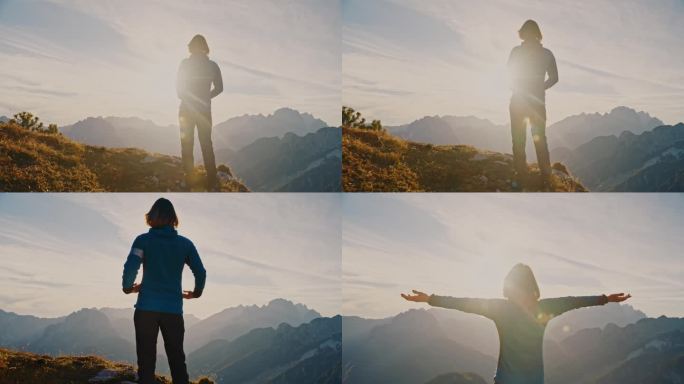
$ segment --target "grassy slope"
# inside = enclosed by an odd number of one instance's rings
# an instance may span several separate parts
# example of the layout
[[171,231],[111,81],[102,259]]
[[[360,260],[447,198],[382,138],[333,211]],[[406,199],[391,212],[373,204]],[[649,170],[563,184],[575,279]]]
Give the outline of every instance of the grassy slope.
[[[97,376],[99,372],[105,369],[113,371],[117,374],[110,380],[101,383],[113,384],[128,380],[133,381],[135,374],[134,368],[129,365],[111,362],[95,356],[69,356],[57,357],[0,349],[0,384],[38,383],[45,384],[87,384],[89,379]],[[165,377],[157,376],[157,384],[171,384],[171,380]],[[195,384],[211,384],[209,380],[201,379]]]
[[[343,128],[343,191],[425,191],[442,192],[461,191],[465,192],[488,191],[513,191],[511,180],[513,176],[512,157],[508,154],[480,151],[473,147],[463,145],[439,146],[409,142],[384,132],[352,128]],[[570,176],[561,164],[554,164],[551,190],[556,191],[582,191],[586,190],[577,180]],[[525,191],[539,191],[541,187],[538,169],[534,166],[530,166],[530,178],[525,184]]]
[[[63,135],[32,132],[10,123],[0,123],[0,191],[99,191],[126,192],[179,191],[184,178],[180,161],[178,157],[150,153],[139,149],[128,148],[122,149],[112,149],[81,144],[73,141]],[[246,187],[239,181],[225,177],[221,184],[221,190],[226,192],[247,191]],[[192,187],[192,191],[202,191],[204,170],[200,167]],[[219,170],[224,174],[230,174],[228,168],[220,165]]]

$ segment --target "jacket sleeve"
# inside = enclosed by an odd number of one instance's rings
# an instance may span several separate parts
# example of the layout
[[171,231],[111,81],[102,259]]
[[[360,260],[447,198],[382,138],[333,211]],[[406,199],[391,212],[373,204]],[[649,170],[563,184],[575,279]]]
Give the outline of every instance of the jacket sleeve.
[[548,50],[549,56],[549,64],[547,70],[548,78],[545,82],[545,89],[549,89],[558,82],[559,78],[558,72],[557,65],[554,55]]
[[568,311],[579,308],[593,306],[597,306],[606,304],[609,301],[605,295],[599,296],[569,297],[565,297],[546,299],[542,300],[542,310],[549,315],[558,316]]
[[143,240],[139,235],[134,241],[124,266],[122,278],[122,288],[125,293],[129,293],[135,281],[139,269],[144,259],[144,249]]
[[432,306],[458,310],[469,313],[481,315],[491,319],[495,317],[500,307],[503,300],[499,299],[486,299],[464,298],[459,298],[444,296],[431,295],[428,303]]
[[211,92],[211,98],[213,98],[223,92],[223,83],[221,71],[219,67],[215,62],[214,64],[214,68],[215,66],[214,73],[213,84],[213,88]]
[[515,90],[517,83],[518,70],[517,55],[516,48],[513,48],[510,53],[507,63],[508,79],[508,85],[511,90]]
[[201,296],[205,286],[206,278],[206,271],[201,260],[196,248],[192,242],[189,242],[188,251],[186,258],[186,263],[189,267],[194,275],[195,281],[195,285],[193,293],[196,298]]
[[177,95],[179,99],[184,100],[188,98],[186,96],[187,92],[187,75],[185,67],[184,62],[181,62],[178,71],[177,76],[177,80],[176,85]]

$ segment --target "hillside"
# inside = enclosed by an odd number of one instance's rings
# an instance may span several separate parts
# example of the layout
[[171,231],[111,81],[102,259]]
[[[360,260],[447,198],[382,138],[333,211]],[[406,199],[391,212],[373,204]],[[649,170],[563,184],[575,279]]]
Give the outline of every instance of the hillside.
[[603,191],[662,192],[684,191],[684,122],[671,126],[663,125],[637,135],[630,132],[624,132],[618,136],[613,135],[597,137],[573,150],[558,150],[554,153],[555,157],[561,159],[578,178],[592,190]]
[[473,372],[482,377],[492,378],[496,368],[496,361],[494,357],[486,355],[449,338],[433,315],[424,310],[412,310],[400,314],[386,322],[373,321],[373,327],[361,327],[358,318],[354,319],[356,335],[343,334],[344,353],[342,357],[343,367],[347,376],[345,382],[358,384],[385,383],[403,384],[424,383],[433,379],[438,375],[454,371],[463,372]]
[[[0,191],[74,191],[142,192],[163,191],[179,191],[186,190],[185,183],[180,161],[178,157],[150,153],[140,149],[128,148],[111,149],[78,143],[60,134],[31,131],[11,122],[0,124]],[[231,176],[230,168],[220,165],[221,191],[230,192],[247,191],[246,187],[239,181]],[[189,188],[194,191],[203,191],[203,168],[199,167],[196,171],[196,182]]]
[[263,328],[255,329],[232,341],[216,340],[193,352],[188,355],[188,364],[191,376],[202,374],[208,374],[215,378],[218,383],[277,383],[288,384],[339,383],[341,379],[341,356],[342,352],[341,317],[337,316],[330,318],[318,318],[296,327],[283,323],[276,328]]
[[237,151],[226,149],[218,150],[215,155],[218,161],[230,164],[231,168],[252,191],[272,191],[295,192],[303,191],[328,192],[341,191],[341,129],[334,127],[325,127],[302,136],[292,133],[287,133],[282,137],[262,137]]
[[[384,131],[360,128],[344,127],[342,140],[343,154],[343,189],[350,192],[367,191],[379,192],[400,191],[451,192],[502,191],[513,191],[512,179],[513,175],[512,155],[494,152],[482,151],[470,146],[462,145],[438,146],[407,141],[391,135]],[[554,164],[552,178],[551,191],[585,191],[586,189],[570,175],[561,164]],[[540,191],[542,186],[535,166],[530,166],[530,180],[525,183],[524,191]]]
[[[71,356],[53,357],[24,352],[19,352],[0,348],[0,384],[17,384],[30,383],[53,384],[88,384],[92,383],[121,384],[132,384],[136,379],[135,369],[130,365],[108,361],[96,356]],[[157,384],[171,384],[171,380],[165,377],[157,376]],[[197,381],[193,381],[192,384],[211,384],[210,380],[204,378]]]

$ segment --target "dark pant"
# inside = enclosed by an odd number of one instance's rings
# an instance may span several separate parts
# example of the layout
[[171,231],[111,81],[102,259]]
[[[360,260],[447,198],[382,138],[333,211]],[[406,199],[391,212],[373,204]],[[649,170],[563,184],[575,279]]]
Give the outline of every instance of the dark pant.
[[526,122],[529,121],[536,151],[538,165],[542,176],[546,179],[549,177],[551,169],[550,162],[550,158],[545,130],[546,126],[546,109],[543,103],[518,98],[514,96],[511,100],[510,107],[511,128],[513,147],[513,157],[514,167],[517,173],[521,175],[527,172],[527,165],[525,149],[526,143],[526,134],[527,126]]
[[211,140],[212,127],[211,110],[201,112],[190,110],[186,108],[181,108],[179,112],[179,120],[181,139],[181,147],[182,161],[188,184],[191,182],[191,178],[194,168],[194,132],[196,127],[201,148],[203,160],[207,175],[207,186],[209,190],[214,189],[217,185],[217,175],[212,139]]
[[162,334],[172,378],[174,384],[188,384],[189,380],[185,360],[185,355],[183,350],[184,330],[183,315],[167,313],[147,311],[136,309],[134,315],[139,384],[155,384],[156,353],[157,339],[160,328]]

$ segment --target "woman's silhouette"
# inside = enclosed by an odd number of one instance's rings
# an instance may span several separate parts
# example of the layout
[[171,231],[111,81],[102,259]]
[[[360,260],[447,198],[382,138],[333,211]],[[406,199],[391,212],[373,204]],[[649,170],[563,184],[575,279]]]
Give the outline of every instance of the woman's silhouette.
[[[205,286],[206,272],[195,247],[190,240],[177,234],[178,219],[173,206],[169,200],[161,198],[155,202],[146,216],[146,222],[151,228],[149,232],[138,236],[134,241],[123,270],[122,285],[125,294],[138,293],[134,316],[139,383],[144,384],[156,383],[155,376],[157,336],[161,330],[172,378],[174,384],[188,384],[188,376],[183,348],[184,332],[184,322],[182,313],[183,299],[191,299],[200,297]],[[181,284],[183,268],[187,263],[195,278],[194,291],[182,291]],[[144,267],[141,284],[135,284],[136,275],[141,265]]]
[[507,299],[480,299],[447,297],[427,294],[414,290],[412,295],[400,294],[404,299],[416,302],[424,302],[434,306],[459,310],[484,316],[494,321],[498,331],[500,342],[500,352],[495,380],[495,384],[542,384],[544,380],[542,349],[544,332],[547,324],[553,318],[573,309],[590,306],[603,305],[609,302],[622,302],[632,296],[621,293],[608,295],[581,297],[568,297],[541,299],[537,283],[530,266],[518,264],[513,267],[504,280],[503,296]]
[[522,181],[527,173],[527,166],[525,150],[526,142],[526,121],[529,121],[537,156],[537,161],[542,178],[543,186],[548,187],[551,173],[550,160],[545,130],[546,120],[545,91],[558,82],[558,73],[555,59],[551,51],[541,45],[542,35],[538,24],[532,20],[527,20],[519,30],[519,37],[523,40],[522,44],[514,48],[509,56],[508,65],[511,78],[512,97],[510,103],[510,111],[514,164],[518,182]]
[[182,61],[179,68],[177,80],[177,94],[181,101],[179,112],[179,123],[180,127],[182,160],[186,178],[187,188],[191,186],[194,167],[193,151],[194,147],[194,131],[196,126],[203,157],[203,160],[207,175],[207,187],[210,192],[218,190],[215,160],[211,135],[212,128],[211,99],[223,92],[223,85],[221,73],[217,64],[208,58],[209,48],[205,38],[201,35],[195,35],[188,45],[190,56]]

